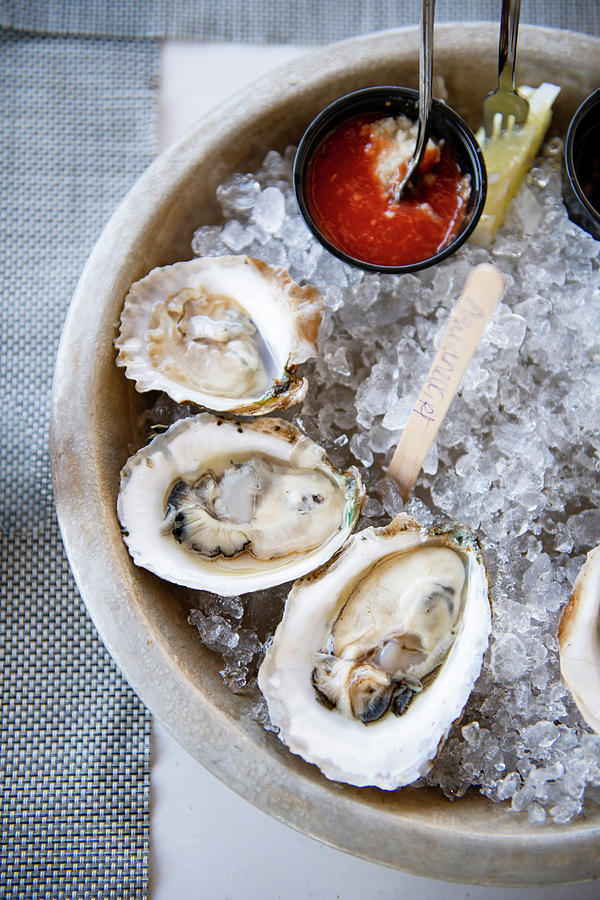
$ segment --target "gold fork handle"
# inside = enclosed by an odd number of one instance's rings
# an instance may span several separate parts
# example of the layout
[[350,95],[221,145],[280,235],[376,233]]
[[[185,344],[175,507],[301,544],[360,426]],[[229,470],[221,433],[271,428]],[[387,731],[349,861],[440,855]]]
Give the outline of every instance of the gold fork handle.
[[502,5],[499,46],[499,60],[498,64],[499,86],[511,91],[515,91],[515,65],[519,24],[521,0],[503,0]]

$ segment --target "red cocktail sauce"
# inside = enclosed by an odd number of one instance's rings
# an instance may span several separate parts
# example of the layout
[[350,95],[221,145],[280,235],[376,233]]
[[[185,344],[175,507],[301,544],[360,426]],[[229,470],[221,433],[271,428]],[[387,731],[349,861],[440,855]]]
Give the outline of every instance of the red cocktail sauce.
[[385,188],[375,173],[376,158],[382,147],[382,138],[373,136],[370,125],[380,116],[371,115],[357,117],[341,124],[326,137],[315,153],[308,170],[306,192],[308,206],[318,228],[331,244],[353,258],[376,265],[387,266],[407,265],[432,257],[449,243],[464,219],[469,188],[447,143],[442,144],[440,159],[432,166],[426,155],[421,164],[414,192],[408,194],[398,203],[394,201],[391,190]]

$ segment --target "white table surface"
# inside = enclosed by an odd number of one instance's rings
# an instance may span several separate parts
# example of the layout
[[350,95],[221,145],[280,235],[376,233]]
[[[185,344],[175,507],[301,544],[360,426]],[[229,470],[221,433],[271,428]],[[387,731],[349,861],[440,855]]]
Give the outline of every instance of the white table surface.
[[[495,888],[443,883],[407,874],[350,856],[298,833],[261,812],[216,779],[182,749],[156,720],[153,725],[151,779],[150,864],[150,900],[291,900],[394,900],[412,896],[424,900],[500,900],[599,900],[600,883],[540,888]],[[310,49],[295,46],[210,44],[167,42],[163,49],[158,130],[161,150],[185,132],[195,120],[221,101],[275,67]]]

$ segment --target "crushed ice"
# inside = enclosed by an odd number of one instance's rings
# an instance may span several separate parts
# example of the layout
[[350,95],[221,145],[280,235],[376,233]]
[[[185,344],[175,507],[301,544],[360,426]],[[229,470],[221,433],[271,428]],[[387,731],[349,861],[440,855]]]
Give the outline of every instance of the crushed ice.
[[[554,142],[526,180],[491,251],[468,245],[443,263],[416,275],[379,276],[348,267],[324,251],[309,233],[297,211],[290,184],[294,149],[269,153],[257,174],[234,174],[217,190],[225,225],[199,227],[192,245],[198,256],[245,252],[286,268],[296,281],[314,283],[324,294],[327,308],[320,335],[320,357],[304,366],[311,386],[303,405],[287,415],[322,445],[336,466],[361,465],[369,496],[360,525],[381,524],[404,508],[424,524],[446,519],[465,522],[480,533],[493,585],[494,620],[489,652],[469,703],[423,783],[438,785],[449,798],[474,787],[492,800],[505,802],[535,823],[569,821],[600,796],[600,738],[586,728],[559,676],[556,625],[585,552],[600,541],[600,358],[600,245],[568,220],[561,201],[559,148]],[[491,259],[506,274],[506,295],[488,327],[407,506],[384,474],[451,310],[471,265]],[[249,692],[257,720],[269,728],[268,716],[254,682],[264,645],[281,616],[287,586],[239,600],[202,597],[190,618],[207,645],[223,655],[223,678],[233,690]]]

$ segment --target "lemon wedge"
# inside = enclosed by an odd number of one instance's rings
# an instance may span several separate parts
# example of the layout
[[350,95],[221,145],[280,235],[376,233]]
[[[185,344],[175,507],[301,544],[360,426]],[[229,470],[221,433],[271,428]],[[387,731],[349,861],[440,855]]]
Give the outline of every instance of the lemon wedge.
[[483,127],[475,134],[483,150],[488,176],[488,185],[486,201],[483,213],[470,239],[481,246],[489,246],[505,217],[510,201],[517,191],[525,175],[529,170],[538,152],[551,120],[553,104],[560,91],[560,87],[550,83],[544,83],[537,88],[522,86],[517,91],[529,101],[529,113],[526,123],[509,131],[502,131],[487,139]]

